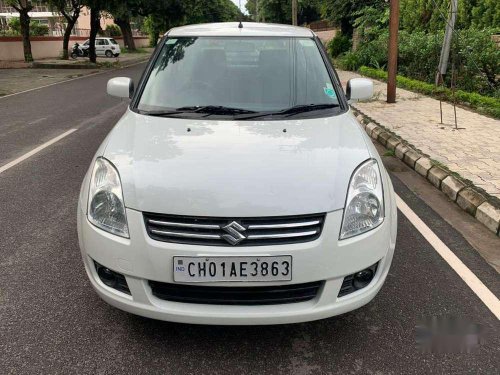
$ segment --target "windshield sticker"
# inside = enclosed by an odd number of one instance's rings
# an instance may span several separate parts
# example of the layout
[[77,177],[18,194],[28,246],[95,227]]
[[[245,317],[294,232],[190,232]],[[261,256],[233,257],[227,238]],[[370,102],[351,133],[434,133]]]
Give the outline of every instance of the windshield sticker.
[[323,86],[324,92],[328,97],[332,98],[336,98],[335,89],[334,91],[333,87],[331,83],[326,83],[326,85],[324,88]]

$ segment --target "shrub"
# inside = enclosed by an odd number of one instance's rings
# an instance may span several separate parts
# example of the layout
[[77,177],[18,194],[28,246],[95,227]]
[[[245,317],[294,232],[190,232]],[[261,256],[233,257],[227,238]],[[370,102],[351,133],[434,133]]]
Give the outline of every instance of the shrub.
[[40,22],[35,21],[31,21],[30,24],[30,35],[37,36],[39,36],[48,35],[49,31],[49,29],[47,25],[39,23]]
[[[40,36],[47,35],[49,31],[48,26],[43,24],[36,20],[30,20],[30,35],[35,36]],[[19,17],[14,17],[9,20],[8,25],[11,31],[11,35],[21,35],[21,26]]]
[[[481,95],[477,93],[473,93],[460,90],[455,90],[455,100],[459,103],[470,107],[480,112],[498,119],[500,119],[500,99]],[[398,75],[397,78],[397,85],[400,87],[441,99],[446,101],[453,102],[453,92],[451,89],[424,82]],[[364,66],[359,69],[360,74],[376,79],[383,80],[387,80],[387,72]]]
[[362,65],[358,56],[357,53],[353,52],[348,52],[342,55],[341,55],[337,61],[338,66],[342,69],[347,70],[356,70]]
[[105,31],[106,35],[111,37],[120,36],[122,35],[121,30],[116,24],[108,24],[105,29]]
[[500,81],[498,77],[500,76],[500,50],[491,39],[492,30],[474,30],[463,30],[460,32],[458,56],[455,58],[457,62],[457,87],[466,91],[472,91],[500,98]]
[[402,31],[399,35],[398,69],[401,75],[411,77],[421,81],[432,82],[434,81],[439,61],[441,46],[443,39],[443,33],[433,34],[427,34],[421,31],[412,32]]
[[328,52],[330,56],[334,58],[339,56],[341,54],[350,50],[351,48],[351,41],[348,36],[338,33],[335,37],[328,42],[327,47]]
[[[445,85],[451,87],[452,66],[455,66],[455,84],[457,89],[500,98],[500,50],[491,39],[492,30],[461,30],[458,38],[453,41],[451,54],[448,66],[448,72],[445,78]],[[403,30],[399,35],[398,71],[403,76],[430,83],[434,83],[437,70],[443,37],[443,31],[433,34],[417,31],[411,33]],[[371,41],[362,43],[355,53],[356,56],[349,56],[344,66],[354,70],[362,66],[377,68],[384,68],[387,63],[387,50],[388,34],[384,33]]]
[[360,61],[361,65],[371,66],[378,69],[385,67],[387,63],[388,47],[388,32],[384,32],[378,36],[378,38],[368,43],[362,43],[358,48],[356,52]]

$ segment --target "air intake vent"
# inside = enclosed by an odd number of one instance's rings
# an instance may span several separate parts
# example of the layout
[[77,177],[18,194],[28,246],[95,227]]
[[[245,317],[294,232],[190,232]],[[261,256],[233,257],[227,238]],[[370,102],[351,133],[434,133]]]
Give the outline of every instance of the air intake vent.
[[144,217],[147,231],[150,237],[158,241],[213,246],[246,246],[275,245],[306,242],[315,240],[320,236],[324,222],[325,214],[277,217],[249,218],[224,218],[194,217],[145,213]]
[[256,287],[226,287],[173,284],[149,281],[153,295],[159,299],[178,302],[197,304],[232,305],[262,305],[283,304],[303,302],[315,298],[323,282],[315,282],[302,284]]

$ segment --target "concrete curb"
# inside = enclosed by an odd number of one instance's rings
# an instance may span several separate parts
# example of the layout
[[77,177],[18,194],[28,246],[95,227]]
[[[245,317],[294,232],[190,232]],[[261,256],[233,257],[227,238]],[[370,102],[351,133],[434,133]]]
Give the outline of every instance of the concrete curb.
[[61,59],[61,62],[54,63],[44,62],[36,62],[31,63],[31,67],[35,69],[98,69],[121,68],[129,66],[137,63],[144,62],[149,60],[150,54],[147,54],[147,56],[142,56],[125,61],[122,62],[113,60],[114,61],[104,61],[111,64],[109,67],[99,63],[95,64],[85,61],[75,63],[71,59],[69,63],[64,63]]
[[434,164],[430,158],[419,151],[403,139],[391,132],[358,109],[353,107],[353,111],[357,119],[370,137],[377,141],[389,150],[393,151],[396,157],[429,181],[432,184],[465,211],[474,217],[491,231],[500,237],[500,202],[496,199],[485,192],[468,181],[464,181],[454,173],[445,168]]

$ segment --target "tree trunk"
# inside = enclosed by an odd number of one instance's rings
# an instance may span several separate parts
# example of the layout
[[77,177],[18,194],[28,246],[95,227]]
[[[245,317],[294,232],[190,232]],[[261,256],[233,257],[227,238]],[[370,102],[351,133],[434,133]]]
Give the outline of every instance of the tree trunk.
[[128,17],[125,17],[121,18],[115,18],[114,21],[120,28],[123,38],[124,44],[127,49],[131,51],[135,51],[136,49],[135,42],[133,37],[129,19]]
[[97,62],[97,59],[95,47],[95,43],[96,37],[100,27],[100,9],[93,7],[90,12],[90,23],[91,29],[90,27],[89,48],[89,56],[90,62],[95,63]]
[[69,21],[69,19],[63,36],[63,54],[62,59],[67,60],[69,57],[69,52],[68,50],[69,46],[69,42],[71,34],[71,33],[76,22],[76,20]]
[[150,40],[150,46],[152,47],[156,47],[158,43],[159,35],[160,37],[160,32],[157,30],[153,31],[152,40]]
[[30,37],[29,33],[30,17],[27,9],[22,9],[19,11],[20,15],[20,23],[23,43],[24,57],[25,62],[32,62],[33,58],[31,48]]

